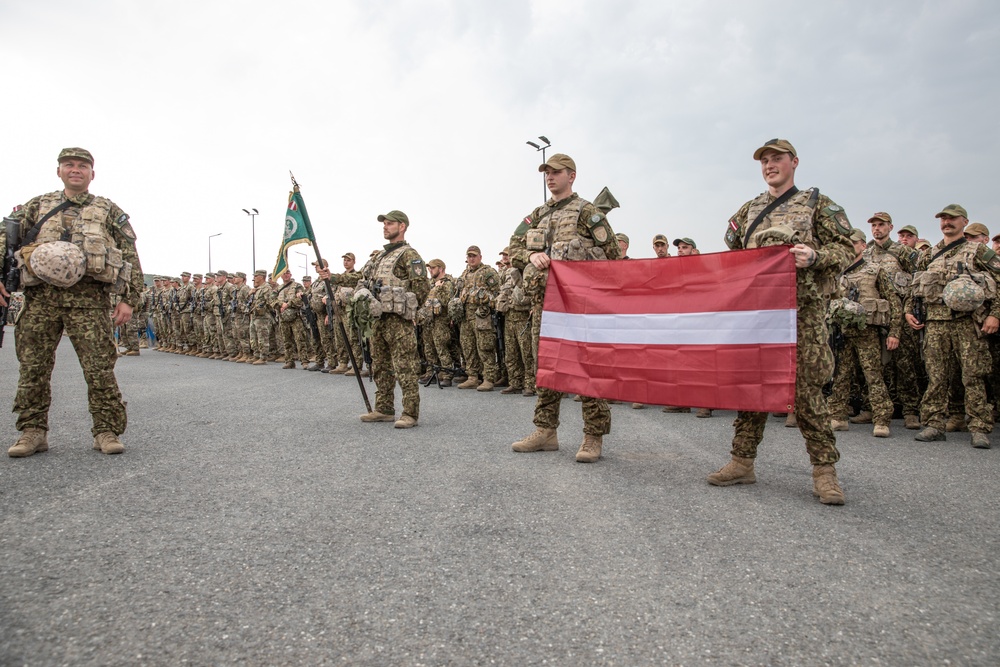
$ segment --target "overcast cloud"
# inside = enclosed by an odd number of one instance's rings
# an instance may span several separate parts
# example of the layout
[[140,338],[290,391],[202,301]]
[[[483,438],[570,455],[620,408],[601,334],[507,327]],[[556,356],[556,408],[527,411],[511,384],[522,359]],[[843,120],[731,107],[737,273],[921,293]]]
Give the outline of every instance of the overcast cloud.
[[[383,243],[376,214],[400,208],[412,219],[408,239],[426,260],[440,256],[457,275],[469,243],[479,245],[492,262],[519,221],[543,200],[538,155],[524,143],[543,134],[578,162],[577,192],[590,200],[606,184],[623,205],[608,218],[632,239],[631,257],[652,257],[652,235],[691,236],[704,252],[721,251],[727,219],[765,186],[751,154],[765,139],[789,138],[800,152],[797,185],[821,187],[863,230],[872,212],[884,210],[936,242],[940,237],[933,215],[949,202],[961,203],[994,233],[1000,231],[1000,210],[995,185],[1000,147],[1000,4],[986,0],[847,2],[516,1],[488,3],[435,0],[294,2],[141,2],[98,0],[87,2],[0,3],[0,70],[6,89],[1,136],[3,210],[60,187],[54,158],[64,146],[84,146],[96,155],[94,193],[109,197],[130,213],[146,273],[205,272],[211,233],[213,269],[252,270],[251,221],[240,209],[256,207],[256,267],[271,270],[280,243],[291,169],[301,185],[323,255],[334,260],[349,250],[362,257]],[[293,252],[289,262],[300,275],[306,262]]]

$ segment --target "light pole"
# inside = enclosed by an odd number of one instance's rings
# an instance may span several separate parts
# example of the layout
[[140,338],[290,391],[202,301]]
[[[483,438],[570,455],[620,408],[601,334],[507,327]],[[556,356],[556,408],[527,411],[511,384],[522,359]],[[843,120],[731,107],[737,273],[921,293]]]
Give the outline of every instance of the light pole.
[[256,271],[255,262],[255,217],[260,214],[256,208],[248,210],[244,208],[243,210],[247,215],[251,217],[252,225],[252,253],[253,251],[252,267],[254,272]]
[[210,272],[212,271],[211,264],[211,242],[212,238],[217,237],[223,233],[216,233],[218,234],[209,235],[208,240],[208,271]]
[[305,253],[299,251],[295,251],[296,253],[297,254],[303,256],[304,260],[303,259],[304,263],[302,266],[304,273],[308,273],[308,255]]
[[[526,143],[538,151],[542,152],[543,165],[546,162],[545,155],[546,150],[551,146],[551,142],[544,136],[539,136],[538,139],[545,143],[541,146],[533,141],[527,141]],[[547,201],[548,198],[547,189],[545,185],[544,173],[543,176],[543,202]]]

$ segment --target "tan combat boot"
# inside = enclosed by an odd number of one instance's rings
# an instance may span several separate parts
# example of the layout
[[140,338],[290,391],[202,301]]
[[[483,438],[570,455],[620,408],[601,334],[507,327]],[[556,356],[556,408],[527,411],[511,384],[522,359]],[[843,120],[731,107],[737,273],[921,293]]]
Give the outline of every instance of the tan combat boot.
[[965,420],[964,415],[951,415],[946,422],[945,429],[946,432],[967,432],[968,428]]
[[888,438],[890,435],[890,429],[888,425],[881,424],[876,424],[873,428],[873,436],[879,438]]
[[714,473],[710,474],[707,478],[708,483],[717,486],[728,486],[738,484],[754,484],[756,480],[754,469],[754,459],[748,458],[738,457],[734,455],[730,462]]
[[484,380],[476,389],[481,392],[492,392],[495,386],[494,383],[488,380]]
[[458,385],[458,389],[468,389],[477,388],[479,384],[478,379],[475,377],[471,376],[465,380],[465,381]]
[[100,450],[102,453],[110,455],[124,453],[124,447],[117,435],[109,431],[100,433],[94,438],[94,442],[93,449]]
[[855,424],[868,424],[873,422],[873,412],[865,410],[867,411],[862,411],[853,417],[849,418],[849,422]]
[[558,450],[558,442],[556,429],[544,428],[536,427],[536,430],[522,440],[512,444],[513,451],[523,453],[527,452],[546,451],[553,451]]
[[295,369],[296,367],[296,362],[293,360],[288,360],[282,367],[282,369]]
[[267,365],[267,361],[263,358],[259,358],[253,361],[252,360],[252,365]]
[[712,409],[702,408],[697,409],[696,418],[710,418],[714,415]]
[[645,404],[641,403],[634,402],[630,405],[632,409],[645,409]]
[[350,370],[350,366],[346,363],[339,363],[336,367],[329,372],[332,374],[344,374]]
[[16,458],[23,457],[27,457],[39,452],[43,452],[48,450],[47,436],[47,431],[43,429],[29,427],[24,429],[15,444],[8,449],[8,456]]
[[796,416],[794,412],[789,412],[786,417],[784,426],[787,428],[797,428],[797,420]]
[[398,429],[407,429],[415,427],[417,424],[417,420],[409,415],[403,414],[399,419],[395,421],[394,427]]
[[374,411],[360,416],[360,420],[365,423],[386,422],[391,422],[395,421],[394,415],[381,413],[382,412]]
[[590,463],[595,462],[601,458],[602,446],[602,436],[596,435],[585,434],[583,442],[576,455],[576,462]]
[[813,473],[814,487],[813,494],[820,499],[820,503],[831,505],[845,505],[845,499],[844,494],[838,482],[834,465],[817,465],[813,467]]
[[849,422],[845,419],[831,419],[831,426],[833,431],[849,431]]
[[904,415],[904,428],[908,430],[917,430],[921,428],[921,424],[920,420],[918,416],[914,414]]

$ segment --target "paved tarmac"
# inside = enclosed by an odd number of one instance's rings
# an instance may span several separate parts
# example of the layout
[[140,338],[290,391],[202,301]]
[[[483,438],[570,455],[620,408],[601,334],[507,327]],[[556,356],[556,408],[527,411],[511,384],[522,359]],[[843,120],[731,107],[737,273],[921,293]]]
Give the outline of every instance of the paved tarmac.
[[[65,339],[57,354],[48,453],[0,461],[0,665],[998,665],[1000,449],[974,450],[963,433],[944,443],[919,443],[895,421],[891,439],[875,440],[864,426],[838,435],[846,507],[823,507],[811,494],[810,467],[799,432],[770,417],[754,486],[711,488],[703,478],[728,460],[733,412],[721,412],[711,419],[613,405],[613,430],[599,464],[578,464],[572,459],[581,439],[580,405],[564,400],[559,452],[515,455],[509,445],[531,430],[532,398],[423,388],[420,427],[408,431],[357,421],[364,408],[354,378],[191,358],[150,351],[118,361],[117,374],[130,410],[125,454],[109,457],[92,450],[85,386],[72,346]],[[11,405],[18,375],[11,328],[0,354],[0,404]],[[14,443],[14,415],[6,415],[3,446]]]

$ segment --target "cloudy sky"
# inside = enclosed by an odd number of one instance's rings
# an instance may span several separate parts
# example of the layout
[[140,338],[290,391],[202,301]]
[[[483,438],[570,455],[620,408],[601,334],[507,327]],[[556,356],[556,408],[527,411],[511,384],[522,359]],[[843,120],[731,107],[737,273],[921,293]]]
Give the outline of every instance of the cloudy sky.
[[[280,241],[292,170],[301,186],[323,256],[365,255],[383,242],[377,214],[401,208],[413,222],[407,238],[426,260],[440,256],[458,274],[468,244],[478,244],[491,262],[521,219],[543,200],[539,155],[524,142],[543,134],[578,162],[577,192],[590,200],[606,185],[623,205],[608,219],[632,239],[631,257],[652,257],[652,235],[691,236],[704,252],[722,251],[726,220],[764,187],[752,150],[771,137],[789,138],[800,152],[797,186],[817,186],[844,207],[856,227],[881,209],[935,241],[940,238],[933,215],[948,203],[959,202],[994,232],[1000,231],[1000,199],[996,195],[1000,141],[1000,4],[992,0],[846,2],[602,0],[561,1],[381,0],[144,2],[100,0],[87,2],[0,2],[0,70],[3,82],[0,185],[5,209],[58,187],[55,157],[63,146],[84,146],[96,155],[94,192],[111,198],[131,215],[144,268],[148,273],[204,272],[210,267],[231,270],[272,269]],[[298,275],[314,257],[307,247],[289,258]],[[250,218],[240,209],[257,207],[255,261]]]

